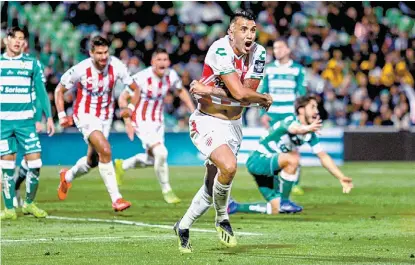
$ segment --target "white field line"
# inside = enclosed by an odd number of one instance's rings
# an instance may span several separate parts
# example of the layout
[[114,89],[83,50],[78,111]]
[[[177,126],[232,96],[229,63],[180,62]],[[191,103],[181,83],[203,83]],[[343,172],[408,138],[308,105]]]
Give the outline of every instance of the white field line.
[[116,236],[94,237],[57,237],[43,238],[21,239],[2,239],[1,242],[2,244],[7,243],[5,244],[22,243],[49,243],[62,241],[66,242],[67,241],[72,241],[95,242],[101,242],[119,240],[139,239],[141,238],[146,239],[150,238],[157,239],[167,239],[174,238],[174,235],[169,236],[169,235],[139,235],[135,236]]
[[[89,222],[105,223],[120,224],[137,226],[142,227],[147,227],[163,229],[168,230],[172,230],[174,226],[155,224],[151,224],[140,222],[131,221],[123,220],[101,219],[91,218],[75,218],[71,217],[51,216],[46,217],[49,219],[62,220],[72,221]],[[216,233],[216,231],[207,229],[192,228],[191,230],[192,232],[211,233]],[[263,235],[261,233],[243,232],[236,232],[234,233],[238,235],[253,236],[259,236]]]

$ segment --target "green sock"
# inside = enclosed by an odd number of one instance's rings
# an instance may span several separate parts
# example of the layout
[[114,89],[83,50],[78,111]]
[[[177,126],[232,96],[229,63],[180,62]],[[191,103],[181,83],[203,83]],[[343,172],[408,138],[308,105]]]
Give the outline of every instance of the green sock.
[[283,179],[280,175],[279,179],[280,181],[280,188],[279,186],[281,193],[281,200],[284,201],[289,200],[290,194],[294,183],[293,181],[289,181],[285,179]]
[[3,174],[2,179],[3,177],[3,185],[2,183],[3,188],[2,193],[4,202],[7,209],[14,209],[14,205],[13,203],[15,196],[15,186],[14,173],[14,169],[10,169],[2,168]]
[[31,204],[34,200],[37,192],[39,181],[40,168],[29,168],[28,175],[27,173],[26,192],[26,203]]
[[[237,208],[237,212],[252,213],[259,213],[272,214],[270,213],[271,211],[269,206],[268,208],[268,203],[248,203],[244,204],[238,204]],[[269,211],[268,209],[269,207]]]
[[18,176],[16,180],[14,181],[16,182],[15,186],[15,190],[19,190],[20,189],[20,185],[23,183],[26,178],[28,170],[21,166],[20,167],[18,172]]
[[295,186],[299,185],[301,173],[301,167],[298,167],[297,172],[298,170],[298,177],[297,181],[294,182],[294,186]]

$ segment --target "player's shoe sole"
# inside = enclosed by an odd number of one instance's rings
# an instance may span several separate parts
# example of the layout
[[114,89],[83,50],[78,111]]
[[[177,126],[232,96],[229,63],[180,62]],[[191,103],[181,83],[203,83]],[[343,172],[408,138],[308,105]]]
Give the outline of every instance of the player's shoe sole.
[[114,164],[115,169],[116,179],[118,186],[121,186],[123,184],[125,171],[122,167],[123,161],[122,159],[115,159]]
[[180,229],[179,226],[180,220],[174,225],[173,229],[175,233],[175,234],[178,238],[178,242],[179,250],[182,254],[188,254],[193,252],[193,250],[190,242],[189,229]]
[[112,206],[115,212],[120,212],[125,210],[131,207],[131,202],[124,200],[126,199],[120,198],[119,197],[112,205]]
[[62,169],[59,174],[60,174],[60,183],[58,187],[58,198],[61,200],[65,200],[67,196],[67,194],[72,185],[65,180],[65,175],[68,170],[69,169]]
[[234,247],[237,245],[237,241],[235,236],[234,235],[233,231],[229,222],[229,220],[225,220],[219,223],[216,223],[216,231],[218,232],[219,240],[220,238],[220,243],[229,248]]

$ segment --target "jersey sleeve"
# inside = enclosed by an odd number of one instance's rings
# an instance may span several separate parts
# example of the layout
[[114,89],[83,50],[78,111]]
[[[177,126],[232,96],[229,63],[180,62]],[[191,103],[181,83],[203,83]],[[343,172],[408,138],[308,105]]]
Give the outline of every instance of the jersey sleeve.
[[205,64],[209,66],[212,70],[215,76],[216,75],[225,75],[236,71],[232,60],[232,54],[223,47],[220,47],[220,45],[213,45],[209,50],[207,55],[205,59]]
[[46,81],[43,72],[42,67],[39,61],[36,60],[35,66],[34,68],[33,79],[36,96],[36,100],[35,104],[36,108],[35,120],[40,122],[42,114],[42,110],[44,112],[47,118],[49,118],[52,116],[51,107],[48,95],[46,91],[45,82],[43,81]]
[[298,96],[305,96],[307,92],[306,85],[307,84],[306,77],[306,73],[305,68],[301,66],[300,69],[299,74],[297,77],[297,81],[296,92]]
[[170,89],[173,91],[182,89],[183,87],[182,81],[180,77],[176,71],[172,69],[170,74],[171,80],[170,80],[171,82]]
[[324,151],[321,145],[320,141],[318,137],[315,133],[312,133],[311,140],[310,138],[309,145],[311,146],[313,154],[317,154],[321,152]]
[[125,64],[117,58],[113,57],[115,67],[117,68],[118,76],[118,77],[124,85],[129,86],[134,82],[133,79],[129,73],[127,68]]
[[272,130],[277,130],[277,129],[282,133],[288,133],[288,130],[291,125],[295,124],[299,124],[294,115],[286,117],[284,120],[281,120],[277,122],[272,126]]
[[65,88],[69,90],[75,87],[75,86],[80,80],[80,76],[78,73],[79,69],[79,65],[75,65],[64,73],[61,78],[60,82]]
[[250,59],[249,68],[246,74],[244,79],[248,79],[252,78],[255,79],[263,79],[266,59],[266,52],[264,47],[258,44],[256,44],[256,48],[252,55],[251,54]]

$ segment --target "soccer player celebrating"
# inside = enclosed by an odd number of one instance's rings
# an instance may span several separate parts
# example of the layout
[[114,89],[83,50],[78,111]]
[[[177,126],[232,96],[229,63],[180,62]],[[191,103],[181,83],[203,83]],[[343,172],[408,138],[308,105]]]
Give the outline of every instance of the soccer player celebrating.
[[237,242],[230,223],[227,208],[232,181],[237,169],[236,155],[240,147],[242,139],[242,127],[241,114],[244,106],[255,103],[267,109],[272,103],[272,96],[257,93],[256,90],[263,76],[265,61],[265,48],[255,43],[256,27],[254,16],[246,11],[240,11],[235,14],[231,21],[227,36],[215,41],[209,49],[205,59],[202,81],[193,81],[191,87],[191,93],[200,98],[198,108],[192,115],[189,122],[191,139],[200,152],[207,157],[206,168],[206,174],[204,183],[195,196],[189,208],[183,217],[175,224],[174,229],[179,241],[179,249],[183,254],[192,252],[189,235],[189,230],[192,224],[209,209],[213,202],[216,213],[216,228],[221,243],[228,247],[235,247]]
[[319,142],[319,139],[316,133],[322,126],[318,113],[317,104],[317,99],[313,96],[304,96],[296,99],[295,110],[298,116],[289,116],[273,125],[268,134],[260,142],[258,149],[251,154],[247,162],[247,168],[249,172],[254,178],[257,183],[260,192],[268,203],[254,203],[240,204],[232,201],[229,205],[229,213],[242,212],[255,212],[271,214],[278,214],[280,212],[280,200],[289,200],[289,197],[291,188],[284,189],[283,186],[292,186],[297,177],[296,172],[299,165],[300,157],[297,150],[302,144],[307,143],[310,145],[313,151],[319,158],[321,163],[332,175],[338,179],[343,188],[343,193],[349,193],[353,186],[351,178],[345,176],[335,164],[329,155],[324,151]]
[[[267,129],[278,121],[280,121],[289,116],[294,115],[294,102],[297,97],[307,95],[306,87],[305,70],[303,66],[298,63],[294,62],[290,58],[291,51],[286,40],[282,38],[275,40],[273,46],[273,50],[276,60],[267,65],[266,64],[264,79],[259,91],[263,93],[269,93],[273,98],[273,103],[266,114],[264,110],[260,112],[262,125]],[[298,180],[292,188],[293,194],[302,195],[304,192],[298,184]],[[288,211],[294,204],[289,201],[283,201],[281,207],[286,209]],[[300,169],[296,174],[300,175]]]
[[17,148],[17,144],[24,152],[24,159],[27,161],[28,171],[27,175],[28,181],[26,192],[26,198],[22,208],[23,213],[27,214],[31,214],[39,218],[43,218],[47,216],[46,212],[35,205],[34,201],[39,183],[40,169],[42,167],[41,154],[41,147],[35,124],[35,115],[40,115],[43,109],[47,118],[47,130],[50,136],[54,134],[54,125],[51,116],[51,109],[50,104],[42,78],[43,74],[39,65],[34,57],[23,53],[23,48],[26,43],[26,35],[24,31],[18,27],[12,27],[8,31],[4,42],[6,46],[6,52],[0,56],[1,71],[0,92],[0,126],[1,130],[0,137],[0,150],[3,188],[2,192],[5,205],[5,209],[1,214],[1,219],[16,219],[17,217],[14,206],[15,192],[15,185],[14,174]]
[[90,58],[86,59],[69,69],[62,77],[55,91],[56,106],[61,126],[66,127],[71,125],[72,119],[65,114],[64,107],[64,93],[66,90],[76,88],[76,101],[74,107],[73,119],[77,127],[83,135],[85,140],[88,144],[87,156],[81,157],[71,169],[62,169],[60,172],[60,183],[58,189],[58,196],[60,200],[66,199],[68,191],[74,178],[79,177],[89,172],[91,168],[94,168],[98,166],[100,174],[104,182],[112,201],[112,206],[115,211],[122,211],[130,207],[131,203],[123,199],[118,189],[111,154],[111,148],[107,139],[110,131],[114,109],[114,99],[113,90],[115,83],[118,79],[125,84],[129,86],[131,90],[138,92],[138,88],[129,74],[125,65],[117,58],[109,55],[109,47],[110,43],[104,38],[100,36],[96,36],[90,40]]
[[[133,78],[139,87],[141,92],[140,100],[138,106],[129,105],[128,101],[133,92],[127,87],[121,94],[119,98],[119,107],[131,113],[124,119],[128,136],[133,139],[135,131],[138,138],[141,140],[146,153],[138,154],[125,160],[115,159],[115,167],[118,184],[121,184],[123,175],[127,169],[138,167],[144,167],[154,165],[154,170],[159,181],[164,199],[168,203],[179,203],[180,200],[173,192],[169,182],[169,175],[167,161],[168,152],[164,144],[164,129],[163,100],[169,90],[178,94],[180,98],[192,113],[195,108],[193,102],[187,90],[183,88],[181,80],[175,70],[169,68],[170,64],[169,55],[165,49],[159,48],[152,54],[151,66],[135,74]],[[128,118],[132,115],[132,119]]]

